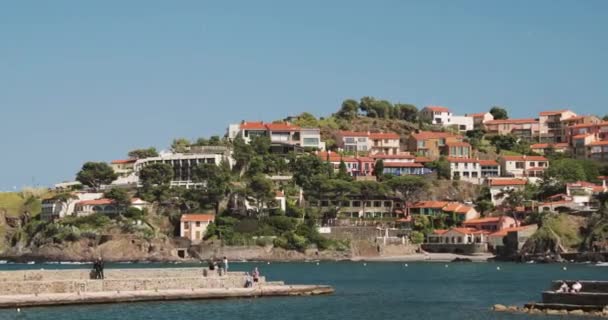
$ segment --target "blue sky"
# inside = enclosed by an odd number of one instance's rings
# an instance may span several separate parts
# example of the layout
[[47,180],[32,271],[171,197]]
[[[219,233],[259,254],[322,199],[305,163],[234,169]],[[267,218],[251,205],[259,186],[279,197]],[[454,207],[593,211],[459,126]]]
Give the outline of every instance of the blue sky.
[[270,120],[305,111],[324,116],[335,111],[344,98],[370,96],[422,106],[430,104],[446,105],[458,113],[480,112],[494,105],[504,105],[514,117],[536,116],[539,110],[569,107],[580,113],[608,114],[608,65],[605,58],[608,51],[608,1],[516,1],[151,1],[22,1],[2,1],[0,8],[0,191],[28,185],[47,185],[72,178],[84,161],[105,161],[123,157],[130,148],[153,146],[165,149],[174,137],[193,138],[225,133],[226,124],[244,119]]

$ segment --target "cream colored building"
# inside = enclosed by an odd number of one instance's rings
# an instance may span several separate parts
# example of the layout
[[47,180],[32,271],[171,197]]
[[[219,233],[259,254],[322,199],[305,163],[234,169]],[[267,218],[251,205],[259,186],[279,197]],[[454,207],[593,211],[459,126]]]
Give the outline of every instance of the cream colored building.
[[188,239],[192,241],[192,243],[200,243],[203,239],[208,228],[209,224],[213,223],[215,219],[215,215],[211,214],[183,214],[180,219],[180,236]]

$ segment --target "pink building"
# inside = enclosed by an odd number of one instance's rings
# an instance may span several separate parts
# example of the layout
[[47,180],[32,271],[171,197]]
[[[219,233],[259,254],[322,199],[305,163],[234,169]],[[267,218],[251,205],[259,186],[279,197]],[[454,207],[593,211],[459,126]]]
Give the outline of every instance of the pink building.
[[488,135],[503,135],[512,134],[521,139],[528,141],[536,141],[539,135],[540,128],[539,121],[536,119],[528,118],[530,119],[517,119],[495,120],[486,121],[484,124]]

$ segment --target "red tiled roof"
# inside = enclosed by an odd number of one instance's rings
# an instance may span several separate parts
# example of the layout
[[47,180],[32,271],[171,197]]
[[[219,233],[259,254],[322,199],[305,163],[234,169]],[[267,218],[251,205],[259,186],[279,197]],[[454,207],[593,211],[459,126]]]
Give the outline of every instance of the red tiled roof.
[[532,149],[545,149],[550,147],[551,146],[554,148],[566,148],[568,147],[568,143],[556,143],[552,144],[548,143],[536,143],[538,144],[533,144],[529,147]]
[[385,162],[384,165],[384,167],[393,168],[420,168],[424,166],[420,163],[412,162]]
[[608,145],[608,140],[601,140],[603,141],[598,141],[592,142],[587,145],[591,146],[603,146]]
[[460,214],[465,214],[469,212],[473,208],[464,204],[456,202],[451,202],[442,209],[442,210],[448,212],[454,212]]
[[479,164],[483,166],[499,166],[499,163],[495,160],[478,160]]
[[355,137],[368,137],[369,135],[369,133],[368,132],[364,132],[346,131],[340,131],[340,135],[342,136]]
[[482,112],[480,113],[468,114],[469,118],[470,117],[476,118],[483,117],[488,113],[486,112]]
[[371,158],[378,159],[413,159],[417,158],[413,155],[409,154],[396,154],[392,155],[380,154],[376,154],[371,156],[373,157]]
[[603,121],[599,123],[592,123],[578,124],[567,127],[569,128],[587,128],[597,126],[599,127],[608,126],[608,121]]
[[107,205],[112,204],[115,202],[113,200],[105,198],[101,198],[103,199],[89,200],[87,200],[81,201],[76,204],[80,205]]
[[253,122],[244,122],[240,124],[240,129],[243,130],[266,130],[266,128],[263,122],[261,121],[257,122],[251,121]]
[[444,207],[449,203],[445,201],[419,201],[410,205],[410,208],[435,208],[440,209]]
[[446,233],[450,230],[444,229],[437,229],[433,231],[434,234],[441,235]]
[[471,145],[469,143],[465,142],[446,142],[445,144],[446,146],[450,146],[459,147],[459,146],[466,147],[470,147]]
[[426,157],[418,156],[420,157],[415,157],[415,162],[422,163],[431,162],[432,160]]
[[573,201],[571,200],[558,200],[560,201],[556,201],[550,202],[540,203],[539,206],[551,206],[555,205],[564,204],[573,203]]
[[498,217],[488,217],[473,219],[465,221],[464,222],[465,225],[472,224],[479,224],[494,223],[498,223],[503,218],[500,216]]
[[463,234],[485,234],[490,232],[488,232],[483,230],[479,230],[474,228],[467,228],[462,227],[458,228],[453,228],[448,231],[454,231]]
[[527,119],[510,119],[490,120],[484,123],[486,124],[519,124],[534,123],[538,123],[538,119],[529,118],[525,118]]
[[479,161],[480,160],[468,158],[462,158],[448,157],[447,160],[448,162],[459,163],[478,163]]
[[502,160],[503,159],[506,161],[548,161],[548,159],[542,156],[502,156]]
[[563,110],[559,110],[545,111],[539,113],[540,116],[544,116],[557,115],[561,114],[570,110],[564,109]]
[[381,133],[370,133],[369,136],[372,139],[400,139],[400,137],[398,134],[394,133],[385,133],[379,132]]
[[212,222],[216,219],[214,214],[185,214],[181,216],[180,221],[183,222]]
[[434,112],[450,112],[449,108],[441,106],[427,106],[423,109],[427,109],[430,110]]
[[490,179],[489,182],[490,186],[505,186],[520,185],[524,185],[528,182],[524,179],[508,178],[504,179]]
[[266,128],[270,131],[299,131],[300,127],[287,123],[270,123],[265,125]]
[[590,133],[586,133],[582,134],[579,134],[572,137],[574,139],[582,139],[586,138],[590,136],[592,136],[592,134]]
[[503,237],[507,235],[510,232],[519,231],[524,230],[531,227],[530,225],[526,226],[523,226],[508,228],[503,229],[490,234],[489,236],[495,237],[499,237],[499,236]]
[[113,160],[112,159],[111,164],[121,164],[134,163],[138,160],[134,159],[125,159],[121,160]]
[[440,132],[426,131],[422,131],[418,133],[414,133],[411,135],[414,139],[419,140],[432,139],[436,139],[454,137],[460,137],[458,136],[448,132]]

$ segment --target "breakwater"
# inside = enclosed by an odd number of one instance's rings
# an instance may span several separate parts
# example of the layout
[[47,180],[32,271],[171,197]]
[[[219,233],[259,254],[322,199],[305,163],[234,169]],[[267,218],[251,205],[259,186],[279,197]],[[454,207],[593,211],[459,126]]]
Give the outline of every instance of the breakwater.
[[0,307],[5,308],[18,307],[75,304],[125,302],[163,300],[202,299],[212,299],[263,296],[315,295],[332,293],[333,289],[327,286],[307,285],[286,285],[282,282],[267,282],[265,277],[260,277],[258,282],[250,287],[246,287],[246,276],[244,272],[231,272],[221,275],[216,271],[212,271],[205,268],[165,268],[153,269],[112,269],[106,270],[104,279],[91,279],[90,270],[79,269],[73,270],[39,270],[5,271],[0,272]]

